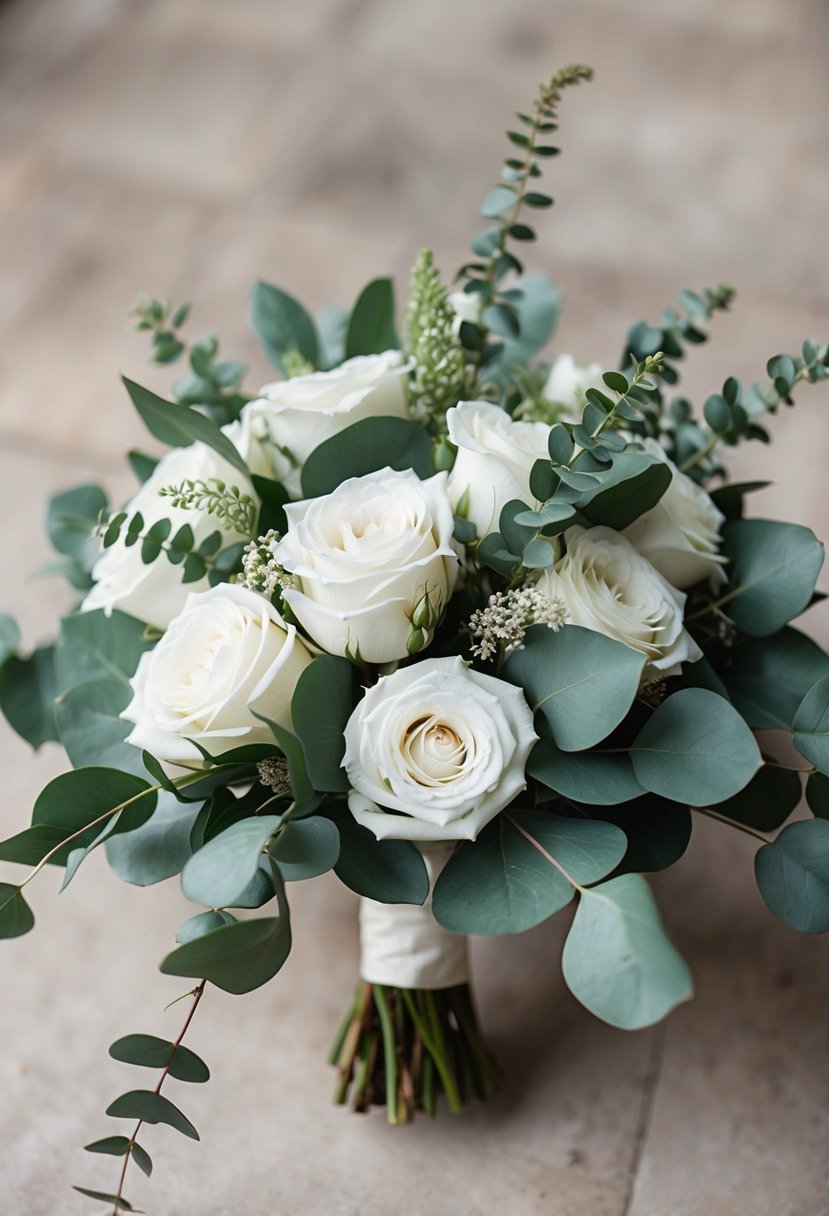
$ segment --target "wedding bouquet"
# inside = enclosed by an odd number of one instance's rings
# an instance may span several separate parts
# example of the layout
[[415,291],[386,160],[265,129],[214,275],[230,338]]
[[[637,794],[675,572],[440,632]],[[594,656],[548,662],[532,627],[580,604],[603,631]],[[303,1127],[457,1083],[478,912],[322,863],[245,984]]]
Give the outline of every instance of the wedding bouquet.
[[[316,320],[286,292],[260,282],[252,294],[252,323],[281,377],[252,395],[242,387],[244,367],[219,357],[215,336],[185,343],[186,311],[144,299],[136,311],[159,364],[190,360],[169,401],[126,379],[128,396],[165,455],[129,454],[140,487],[126,506],[111,509],[101,488],[87,484],[52,499],[47,522],[62,572],[82,597],[50,645],[20,656],[14,622],[3,618],[0,703],[11,725],[35,746],[58,739],[72,766],[37,797],[30,827],[0,844],[0,859],[31,867],[18,883],[0,883],[0,937],[24,935],[35,923],[23,891],[47,864],[63,867],[65,887],[99,845],[119,878],[146,887],[175,875],[198,910],[179,929],[161,971],[193,981],[185,1024],[175,1041],[131,1033],[110,1047],[115,1059],[161,1072],[157,1084],[120,1095],[106,1112],[132,1129],[86,1146],[122,1159],[116,1192],[80,1191],[128,1213],[123,1184],[130,1160],[149,1175],[144,1125],[162,1122],[197,1140],[194,1125],[161,1091],[164,1081],[205,1082],[208,1068],[181,1040],[209,984],[242,995],[275,977],[291,949],[288,885],[331,871],[361,897],[362,960],[356,994],[332,1049],[339,1102],[383,1106],[394,1124],[493,1093],[498,1076],[478,1027],[467,969],[466,935],[520,933],[577,901],[561,964],[570,990],[593,1014],[622,1029],[649,1026],[692,995],[689,970],[666,936],[645,877],[682,856],[698,813],[757,838],[756,879],[769,910],[803,933],[829,930],[829,657],[790,622],[813,603],[824,551],[809,528],[747,515],[749,494],[763,483],[731,484],[724,454],[738,442],[768,439],[762,417],[791,402],[794,386],[829,376],[829,346],[805,341],[800,354],[772,357],[767,380],[746,386],[731,377],[698,408],[673,390],[687,345],[705,342],[713,316],[732,302],[731,288],[682,293],[657,324],[638,322],[628,332],[618,370],[534,361],[553,333],[561,299],[545,276],[527,272],[515,251],[536,236],[526,216],[553,203],[538,187],[563,88],[591,76],[578,64],[556,74],[508,137],[513,149],[481,209],[486,221],[450,291],[426,250],[416,258],[400,337],[391,281],[373,279],[348,314],[329,308]],[[789,734],[803,763],[787,766],[759,747],[754,730]],[[783,826],[800,801],[804,776],[810,816]]]

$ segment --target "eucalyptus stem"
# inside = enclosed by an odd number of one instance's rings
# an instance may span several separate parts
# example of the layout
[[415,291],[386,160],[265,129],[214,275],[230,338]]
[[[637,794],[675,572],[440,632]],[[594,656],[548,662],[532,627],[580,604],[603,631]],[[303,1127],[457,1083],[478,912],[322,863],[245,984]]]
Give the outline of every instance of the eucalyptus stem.
[[769,837],[756,830],[729,818],[721,815],[708,808],[692,807],[691,809],[713,820],[734,828],[765,844],[769,843]]
[[[177,1050],[183,1040],[204,993],[206,985],[206,980],[201,980],[192,993],[194,999],[188,1011],[182,1027],[177,1037],[173,1043],[173,1050],[170,1055],[170,1059],[164,1068],[153,1092],[158,1095],[169,1074]],[[139,1119],[129,1139],[128,1145],[125,1151],[113,1208],[113,1216],[117,1216],[124,1209],[122,1204],[124,1187],[128,1165],[140,1130],[144,1123],[144,1119]]]

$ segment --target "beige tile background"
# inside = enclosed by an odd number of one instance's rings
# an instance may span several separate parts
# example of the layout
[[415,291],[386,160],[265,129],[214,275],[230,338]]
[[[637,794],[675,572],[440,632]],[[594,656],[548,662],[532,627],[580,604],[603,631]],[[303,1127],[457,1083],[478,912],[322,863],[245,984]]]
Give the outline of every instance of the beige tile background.
[[[536,259],[562,286],[568,303],[556,346],[612,364],[629,321],[656,315],[681,287],[734,281],[741,298],[688,368],[689,392],[713,392],[727,373],[760,377],[767,356],[828,332],[826,228],[829,193],[826,63],[829,10],[824,0],[418,0],[239,0],[6,0],[0,7],[0,488],[4,560],[0,607],[19,614],[28,643],[47,637],[67,598],[58,586],[29,577],[48,554],[37,524],[46,495],[67,484],[100,477],[117,497],[129,488],[120,453],[142,435],[116,379],[120,369],[165,389],[123,316],[139,288],[196,302],[194,326],[219,330],[226,353],[249,360],[253,384],[269,373],[245,324],[247,288],[257,275],[276,281],[314,306],[351,301],[367,277],[390,270],[402,281],[418,247],[430,242],[447,271],[462,258],[481,197],[497,173],[508,117],[562,61],[587,58],[597,69],[596,83],[567,97],[562,109],[562,156],[550,173],[557,206],[545,221]],[[296,951],[276,983],[244,1001],[210,992],[191,1034],[215,1072],[208,1087],[175,1094],[203,1132],[200,1149],[160,1127],[145,1137],[158,1166],[154,1183],[132,1179],[132,1201],[162,1216],[420,1216],[475,1216],[495,1210],[520,1216],[827,1216],[829,1212],[829,974],[825,940],[796,937],[768,915],[753,888],[750,842],[704,824],[680,866],[657,884],[667,923],[695,970],[698,997],[660,1028],[629,1037],[593,1021],[565,992],[558,966],[566,916],[515,940],[476,943],[475,966],[485,1024],[508,1074],[504,1095],[491,1108],[398,1130],[330,1107],[331,1076],[321,1060],[354,978],[356,939],[351,895],[327,880],[295,889]],[[23,1216],[91,1210],[66,1184],[113,1187],[113,1161],[82,1154],[79,1145],[108,1131],[103,1107],[136,1077],[106,1059],[106,1044],[128,1030],[174,1031],[180,1015],[160,1011],[179,989],[155,970],[186,910],[174,883],[148,894],[116,883],[99,861],[58,901],[54,874],[33,891],[40,932],[5,946],[0,1027],[0,1213]],[[775,425],[774,486],[755,498],[756,509],[826,529],[827,391],[811,390]],[[35,792],[61,765],[51,748],[35,759],[2,728],[3,836],[26,824]],[[765,448],[739,452],[735,473],[769,475]],[[829,643],[829,612],[815,610],[808,627]]]

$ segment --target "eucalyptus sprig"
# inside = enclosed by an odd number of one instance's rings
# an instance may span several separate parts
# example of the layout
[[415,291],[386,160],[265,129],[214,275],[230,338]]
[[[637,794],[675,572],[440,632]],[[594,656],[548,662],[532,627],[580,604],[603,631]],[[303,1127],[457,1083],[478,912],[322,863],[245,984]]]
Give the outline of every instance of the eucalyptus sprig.
[[179,484],[162,487],[159,491],[159,496],[171,498],[171,506],[185,510],[206,511],[208,515],[216,516],[241,535],[253,537],[258,513],[258,507],[251,495],[242,491],[235,485],[228,486],[221,478],[207,479],[186,479]]
[[152,361],[158,364],[174,363],[186,349],[185,344],[178,332],[185,323],[190,313],[191,305],[187,301],[174,309],[169,301],[164,302],[142,293],[128,315],[135,320],[135,330],[152,332]]
[[152,564],[163,553],[171,565],[182,566],[182,583],[195,582],[207,576],[212,583],[223,581],[236,571],[242,559],[243,542],[236,542],[222,549],[222,532],[214,530],[197,543],[190,524],[184,524],[172,534],[172,521],[166,516],[147,527],[142,514],[136,511],[131,517],[125,510],[99,523],[97,530],[102,539],[103,548],[108,549],[123,537],[123,544],[128,548],[139,543],[142,562],[146,565]]
[[465,263],[458,271],[457,278],[466,280],[464,290],[479,295],[482,321],[477,326],[467,322],[461,328],[461,338],[468,349],[481,351],[490,330],[507,337],[518,335],[521,327],[516,308],[521,293],[503,290],[499,284],[511,273],[522,274],[523,264],[508,248],[509,241],[528,242],[536,239],[535,230],[522,216],[524,209],[547,209],[553,205],[553,197],[532,188],[535,179],[542,177],[541,162],[559,154],[559,148],[543,140],[558,129],[557,107],[565,88],[593,79],[593,69],[583,64],[570,64],[559,70],[547,84],[541,86],[529,114],[518,112],[517,117],[525,130],[508,130],[507,137],[518,151],[504,160],[501,183],[488,194],[481,207],[481,216],[494,222],[476,235],[472,242],[472,250],[481,259]]

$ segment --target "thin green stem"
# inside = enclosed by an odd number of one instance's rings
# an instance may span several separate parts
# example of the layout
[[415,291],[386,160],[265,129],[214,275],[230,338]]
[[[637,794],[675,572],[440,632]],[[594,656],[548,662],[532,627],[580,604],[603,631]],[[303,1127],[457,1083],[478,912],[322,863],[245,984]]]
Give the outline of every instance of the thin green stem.
[[734,828],[765,844],[769,843],[769,837],[747,826],[719,814],[707,808],[695,807],[689,808],[713,820]]
[[411,1016],[421,1036],[424,1045],[433,1060],[443,1085],[451,1113],[458,1113],[462,1107],[458,1086],[449,1061],[438,1043],[434,1039],[429,1028],[416,1007],[411,991],[407,989],[401,989],[401,994],[409,1010]]
[[680,467],[681,473],[687,473],[703,461],[714,450],[721,440],[721,436],[714,432],[702,448],[698,450],[695,454],[687,459]]
[[397,1097],[397,1051],[391,1017],[383,985],[373,985],[374,1001],[381,1027],[384,1053],[387,1117],[390,1124],[398,1124]]

